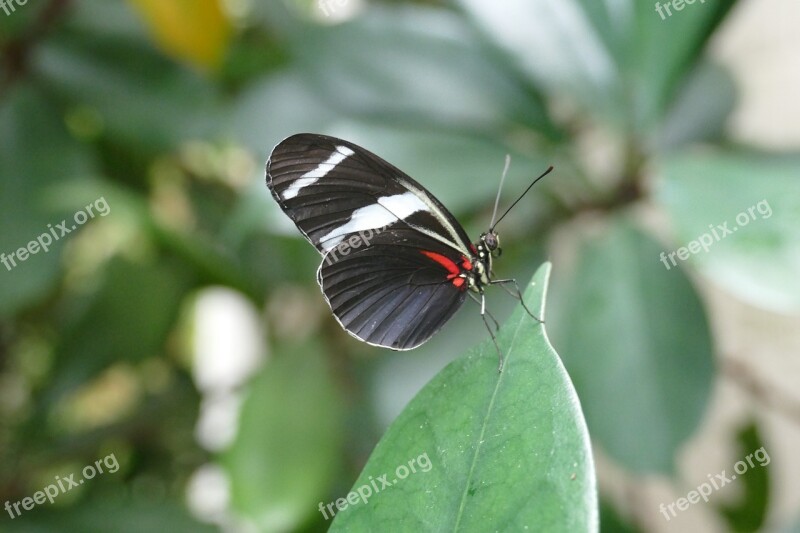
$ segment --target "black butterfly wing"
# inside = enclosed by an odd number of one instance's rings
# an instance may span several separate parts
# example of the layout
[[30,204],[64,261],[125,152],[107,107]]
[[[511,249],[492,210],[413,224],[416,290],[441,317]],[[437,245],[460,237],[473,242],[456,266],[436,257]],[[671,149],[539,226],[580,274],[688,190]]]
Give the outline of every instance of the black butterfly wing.
[[[363,148],[340,139],[314,134],[298,134],[284,140],[274,148],[267,165],[267,184],[275,199],[304,235],[325,256],[317,276],[324,295],[337,319],[349,333],[371,344],[402,350],[414,348],[432,337],[462,304],[466,296],[465,279],[455,279],[470,255],[470,242],[463,228],[438,200],[420,185],[397,168]],[[349,248],[348,241],[360,245]]]
[[352,234],[368,229],[374,229],[403,222],[467,254],[470,241],[462,227],[438,200],[414,180],[381,158],[350,142],[335,138],[316,134],[297,134],[284,140],[274,148],[267,164],[267,184],[274,198],[308,240],[323,254],[330,250]]
[[398,227],[371,236],[367,233],[349,241],[359,246],[345,248],[343,253],[336,249],[326,255],[317,273],[318,282],[337,320],[352,335],[371,344],[399,350],[412,349],[425,342],[441,328],[462,305],[466,297],[466,280],[453,277],[455,269],[460,269],[464,259],[457,251],[409,227]]

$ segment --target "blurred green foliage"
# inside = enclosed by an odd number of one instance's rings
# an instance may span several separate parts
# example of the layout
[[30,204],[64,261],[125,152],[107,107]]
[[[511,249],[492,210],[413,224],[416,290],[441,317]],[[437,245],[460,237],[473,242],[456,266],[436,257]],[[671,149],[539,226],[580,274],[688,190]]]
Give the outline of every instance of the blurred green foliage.
[[[337,135],[373,150],[423,183],[454,212],[473,236],[486,226],[505,153],[514,157],[505,192],[510,196],[550,163],[557,168],[501,225],[505,253],[495,268],[504,276],[527,280],[546,256],[556,254],[548,328],[577,388],[594,445],[630,472],[672,474],[678,450],[699,427],[715,376],[713,336],[697,284],[709,281],[754,306],[792,314],[800,309],[800,199],[790,193],[799,155],[766,153],[728,140],[725,125],[737,99],[733,79],[704,53],[709,40],[736,2],[709,0],[663,22],[646,1],[549,0],[345,3],[327,18],[316,2],[50,0],[21,6],[0,21],[0,253],[11,254],[102,197],[111,209],[13,268],[0,267],[0,503],[20,500],[113,451],[122,467],[13,519],[3,516],[0,529],[23,531],[198,531],[200,517],[228,527],[316,531],[329,527],[314,505],[347,495],[387,426],[436,371],[487,336],[474,309],[459,314],[436,338],[412,353],[388,353],[356,342],[334,324],[313,279],[319,259],[271,200],[263,182],[263,165],[272,146],[290,134],[306,131]],[[235,438],[220,450],[199,443],[197,422],[213,393],[199,385],[194,338],[197,297],[218,285],[233,290],[260,320],[264,364],[230,392],[241,407]],[[658,254],[675,250],[765,199],[773,213],[668,271]],[[227,474],[230,515],[186,509],[193,473],[210,462]],[[725,513],[759,525],[770,501],[757,500]],[[492,313],[503,318],[515,301],[490,295]],[[657,226],[640,211],[653,206],[665,217]],[[223,362],[234,354],[233,341],[217,355]],[[564,227],[577,237],[561,243]]]

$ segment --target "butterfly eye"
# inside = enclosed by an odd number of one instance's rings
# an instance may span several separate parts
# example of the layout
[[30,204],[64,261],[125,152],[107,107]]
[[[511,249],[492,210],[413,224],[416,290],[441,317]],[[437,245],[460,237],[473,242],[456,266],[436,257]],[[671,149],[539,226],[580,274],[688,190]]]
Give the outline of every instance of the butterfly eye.
[[494,252],[498,248],[499,244],[499,239],[495,233],[490,232],[485,235],[484,241],[489,251]]

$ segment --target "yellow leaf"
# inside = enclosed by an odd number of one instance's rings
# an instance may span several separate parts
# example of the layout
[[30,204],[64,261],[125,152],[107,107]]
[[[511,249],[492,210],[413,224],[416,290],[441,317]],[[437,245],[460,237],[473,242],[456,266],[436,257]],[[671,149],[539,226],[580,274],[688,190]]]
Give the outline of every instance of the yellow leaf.
[[128,0],[143,17],[159,47],[166,53],[180,60],[186,61],[203,69],[216,69],[224,58],[231,32],[231,25],[222,5],[222,0]]

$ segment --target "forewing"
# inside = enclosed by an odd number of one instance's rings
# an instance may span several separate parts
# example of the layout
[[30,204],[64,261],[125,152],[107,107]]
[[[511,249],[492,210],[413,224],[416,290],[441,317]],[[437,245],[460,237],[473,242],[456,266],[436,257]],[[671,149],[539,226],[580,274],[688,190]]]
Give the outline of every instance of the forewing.
[[[397,227],[371,236],[367,233],[351,240],[346,248],[340,246],[325,256],[317,275],[319,284],[337,320],[352,335],[371,344],[399,350],[411,349],[425,342],[443,326],[465,301],[466,286],[457,287],[450,277],[454,267],[463,260],[462,254],[434,239],[420,234],[409,227]],[[452,262],[449,269],[422,252],[438,254]]]
[[267,184],[277,202],[307,238],[323,255],[352,235],[369,230],[408,226],[425,235],[462,252],[468,254],[469,239],[461,226],[439,201],[419,184],[394,166],[368,151],[352,143],[336,138],[314,134],[298,134],[284,140],[274,148],[267,164]]

